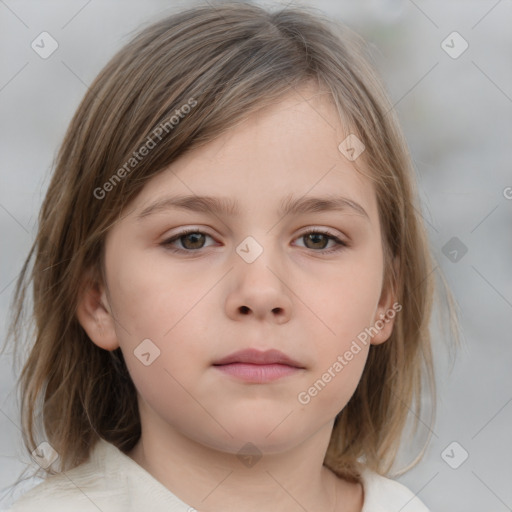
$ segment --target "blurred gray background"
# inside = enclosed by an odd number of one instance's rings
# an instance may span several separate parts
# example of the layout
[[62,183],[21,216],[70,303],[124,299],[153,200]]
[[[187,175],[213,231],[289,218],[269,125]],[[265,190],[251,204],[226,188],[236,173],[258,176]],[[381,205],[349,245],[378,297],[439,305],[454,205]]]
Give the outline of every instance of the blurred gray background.
[[[306,3],[351,26],[370,43],[375,64],[383,77],[403,127],[414,161],[424,215],[437,264],[436,273],[444,273],[460,309],[463,344],[453,362],[440,335],[434,341],[439,397],[437,418],[426,456],[413,470],[398,478],[434,511],[497,512],[512,510],[512,345],[511,341],[512,315],[512,174],[511,163],[512,107],[512,4],[511,0],[447,1],[395,0],[317,0]],[[15,280],[35,234],[37,216],[50,176],[54,157],[77,105],[101,68],[140,25],[157,19],[188,3],[159,0],[137,1],[106,0],[26,1],[0,0],[0,117],[1,121],[0,206],[1,253],[0,268],[0,320],[3,338]],[[0,359],[0,508],[6,508],[14,498],[4,490],[31,461],[22,448],[15,381],[18,371],[9,352]],[[45,31],[59,44],[54,53],[43,57],[30,46]],[[410,445],[404,445],[403,460],[410,460]],[[256,2],[271,7],[294,2]],[[52,40],[46,38],[45,51],[51,51]],[[18,493],[39,482],[31,481]]]

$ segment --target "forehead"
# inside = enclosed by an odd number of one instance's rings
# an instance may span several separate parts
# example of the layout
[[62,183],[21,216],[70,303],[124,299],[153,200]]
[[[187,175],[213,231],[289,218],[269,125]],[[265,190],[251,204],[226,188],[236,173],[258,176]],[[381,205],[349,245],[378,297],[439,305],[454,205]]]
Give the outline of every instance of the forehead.
[[326,92],[310,85],[292,92],[273,104],[251,114],[243,121],[220,134],[212,141],[183,155],[147,183],[134,202],[134,208],[139,214],[157,199],[173,194],[208,196],[230,198],[238,204],[238,212],[254,212],[274,208],[276,213],[285,199],[332,194],[341,195],[362,205],[370,218],[377,218],[377,205],[372,182],[365,176],[359,173],[338,147],[348,135],[341,125],[335,105]]

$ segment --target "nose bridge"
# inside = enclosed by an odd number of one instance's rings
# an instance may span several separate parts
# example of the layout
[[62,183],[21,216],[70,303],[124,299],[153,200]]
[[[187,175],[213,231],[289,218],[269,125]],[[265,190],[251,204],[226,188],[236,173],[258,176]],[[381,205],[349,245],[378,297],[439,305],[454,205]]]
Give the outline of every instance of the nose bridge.
[[241,268],[241,272],[243,276],[248,276],[249,280],[256,279],[260,285],[269,282],[275,284],[274,281],[280,282],[275,274],[281,266],[279,250],[277,242],[272,241],[272,236],[261,232],[258,234],[248,236],[240,242],[236,248],[236,253],[241,261],[237,262]]
[[228,303],[231,314],[247,314],[251,313],[258,317],[262,318],[273,313],[282,317],[290,314],[291,302],[290,291],[284,283],[286,279],[283,275],[285,266],[283,256],[280,252],[278,245],[271,235],[266,236],[262,230],[259,234],[249,235],[236,246],[235,272],[233,274],[235,281]]

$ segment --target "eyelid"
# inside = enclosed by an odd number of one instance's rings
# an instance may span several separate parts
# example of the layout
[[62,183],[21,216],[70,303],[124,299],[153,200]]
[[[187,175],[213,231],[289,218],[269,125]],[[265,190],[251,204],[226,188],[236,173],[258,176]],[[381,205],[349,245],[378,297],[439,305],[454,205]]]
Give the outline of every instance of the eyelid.
[[339,231],[332,228],[322,226],[318,225],[311,225],[299,231],[299,234],[295,237],[302,236],[311,232],[319,232],[333,236],[339,238],[345,235]]
[[[300,229],[295,236],[295,238],[302,236],[311,232],[320,232],[337,238],[346,237],[346,235],[338,230],[331,228],[323,226],[317,225],[311,225]],[[165,239],[168,240],[177,236],[183,236],[190,233],[200,233],[205,234],[213,238],[217,236],[208,232],[208,228],[204,226],[194,226],[190,227],[185,227],[180,230],[179,227],[177,232],[166,236]]]

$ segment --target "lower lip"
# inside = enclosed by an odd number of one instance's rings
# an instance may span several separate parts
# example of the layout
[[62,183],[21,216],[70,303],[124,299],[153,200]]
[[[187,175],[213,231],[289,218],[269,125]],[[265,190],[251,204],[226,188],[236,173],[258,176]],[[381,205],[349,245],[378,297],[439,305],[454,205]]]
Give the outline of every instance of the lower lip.
[[281,364],[268,364],[264,365],[244,363],[231,363],[233,364],[217,365],[214,367],[225,373],[247,382],[260,383],[270,382],[295,373],[301,369],[299,368]]

